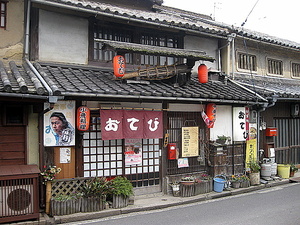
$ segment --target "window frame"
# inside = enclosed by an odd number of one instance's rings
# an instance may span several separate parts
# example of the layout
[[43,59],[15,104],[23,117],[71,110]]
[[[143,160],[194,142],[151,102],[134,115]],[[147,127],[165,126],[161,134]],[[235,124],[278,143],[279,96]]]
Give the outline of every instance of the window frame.
[[[106,23],[102,21],[92,21],[90,26],[92,30],[91,32],[92,36],[90,45],[92,49],[90,55],[89,63],[96,64],[106,64],[112,61],[112,59],[118,52],[112,49],[101,49],[103,46],[95,41],[95,39],[102,39],[116,41],[135,43],[154,46],[167,47],[178,49],[183,49],[183,35],[167,32],[159,32],[155,30],[148,28],[143,28],[137,29],[134,27],[128,25],[124,25],[121,30],[117,24],[111,23]],[[183,63],[184,59],[174,57],[154,55],[130,52],[125,54],[126,67],[143,66],[149,66],[165,65],[165,61],[169,63],[170,65],[176,63]],[[107,34],[100,32],[107,31]],[[170,43],[171,38],[174,42]]]
[[[237,52],[237,66],[238,70],[243,71],[247,71],[247,72],[251,71],[252,72],[257,73],[257,56],[252,54],[248,54],[243,52]],[[244,60],[245,69],[241,67],[242,62],[241,57],[247,57]],[[254,58],[255,62],[251,61],[250,62],[248,61]]]
[[0,0],[0,28],[6,29],[7,19],[7,1]]
[[300,79],[300,63],[292,62],[291,63],[291,74],[293,78],[295,78]]
[[[284,70],[283,65],[284,67],[282,60],[275,59],[273,58],[268,58],[267,56],[266,61],[267,71],[267,75],[278,76],[283,76],[283,72]],[[271,66],[275,67],[274,66],[278,67],[278,65],[274,65],[274,62],[276,64],[280,63],[280,68],[274,68],[270,69],[270,66]],[[279,73],[276,72],[276,70],[279,70]],[[272,64],[273,62],[273,65],[270,65],[270,61]]]

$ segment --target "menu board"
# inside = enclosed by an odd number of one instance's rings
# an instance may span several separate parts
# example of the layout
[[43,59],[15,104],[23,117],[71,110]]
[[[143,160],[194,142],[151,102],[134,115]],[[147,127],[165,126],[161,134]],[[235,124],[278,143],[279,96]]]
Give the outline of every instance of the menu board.
[[182,157],[194,157],[199,155],[198,133],[199,128],[197,127],[182,127]]

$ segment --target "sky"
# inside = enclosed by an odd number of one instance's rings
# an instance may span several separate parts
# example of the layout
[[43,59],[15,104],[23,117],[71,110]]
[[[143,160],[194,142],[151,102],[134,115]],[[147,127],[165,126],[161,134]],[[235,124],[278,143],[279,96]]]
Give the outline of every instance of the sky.
[[300,0],[286,0],[282,1],[274,0],[164,0],[163,5],[169,6],[198,13],[209,15],[217,21],[225,23],[229,25],[241,26],[245,21],[244,28],[260,32],[280,38],[296,42],[300,44]]

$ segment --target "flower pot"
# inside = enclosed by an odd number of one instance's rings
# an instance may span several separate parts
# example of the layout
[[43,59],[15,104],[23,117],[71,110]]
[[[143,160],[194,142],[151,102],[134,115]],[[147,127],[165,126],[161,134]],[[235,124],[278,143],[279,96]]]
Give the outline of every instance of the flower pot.
[[172,192],[174,197],[179,197],[180,195],[180,184],[173,184],[171,185],[172,189]]
[[122,195],[113,195],[112,208],[122,208],[128,206],[129,201],[129,197],[125,197]]
[[257,173],[250,173],[249,177],[250,175],[250,182],[251,186],[258,185],[260,184],[260,173],[259,172]]
[[76,213],[80,212],[81,204],[81,199],[70,199],[68,200],[61,201],[55,200],[51,200],[51,216],[56,216],[67,215]]
[[100,211],[104,209],[105,207],[105,198],[103,197],[83,197],[81,203],[81,212],[91,212]]
[[195,186],[194,184],[196,183],[192,182],[193,183],[189,182],[187,183],[183,182],[183,184],[181,181],[180,188],[180,195],[183,197],[187,197],[194,196],[195,194]]
[[295,171],[290,171],[290,177],[294,177]]
[[233,181],[235,182],[231,182],[231,186],[234,188],[240,188],[241,183],[237,181]]
[[249,180],[245,180],[243,181],[242,181],[240,185],[241,185],[241,188],[246,188],[250,186],[250,181]]

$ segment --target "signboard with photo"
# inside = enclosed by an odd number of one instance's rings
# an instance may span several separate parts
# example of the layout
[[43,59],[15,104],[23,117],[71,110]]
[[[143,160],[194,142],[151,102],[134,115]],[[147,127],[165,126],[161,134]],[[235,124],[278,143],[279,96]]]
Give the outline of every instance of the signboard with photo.
[[[75,144],[75,101],[58,101],[54,106],[54,108],[48,112],[44,114],[44,146],[74,146]],[[45,109],[49,108],[49,103],[45,103],[44,106]]]

